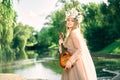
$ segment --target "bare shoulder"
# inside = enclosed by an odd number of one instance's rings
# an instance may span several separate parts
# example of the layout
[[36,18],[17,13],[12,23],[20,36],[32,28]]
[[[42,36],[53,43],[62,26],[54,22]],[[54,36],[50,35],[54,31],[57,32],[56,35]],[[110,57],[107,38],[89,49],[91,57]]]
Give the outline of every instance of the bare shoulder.
[[81,29],[77,28],[73,30],[72,29],[71,36],[79,36],[80,34],[80,30]]

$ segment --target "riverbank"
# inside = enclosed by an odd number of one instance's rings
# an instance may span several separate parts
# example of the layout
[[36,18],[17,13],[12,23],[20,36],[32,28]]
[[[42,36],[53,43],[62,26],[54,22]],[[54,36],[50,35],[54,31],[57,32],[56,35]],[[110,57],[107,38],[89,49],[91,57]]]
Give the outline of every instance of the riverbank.
[[[14,74],[19,74],[20,76],[24,78],[25,79],[22,79],[23,80],[60,80],[61,76],[61,73],[62,69],[60,69],[59,62],[59,60],[55,58],[41,58],[43,59],[36,60],[32,59],[28,60],[25,60],[17,61],[13,63],[11,63],[11,66],[7,65],[3,65],[2,67],[1,74],[7,73]],[[120,59],[115,57],[112,57],[112,55],[108,57],[107,57],[108,55],[105,56],[105,57],[101,55],[97,56],[99,55],[95,55],[93,56],[92,54],[93,58],[96,68],[98,79],[99,80],[104,80],[102,79],[108,80],[112,80],[112,78],[116,75],[102,70],[105,69],[115,71],[119,71],[120,69],[120,65],[119,67],[120,63]],[[9,77],[9,75],[8,75],[3,78],[0,75],[0,80],[21,80],[21,79],[13,79],[16,77],[14,76],[11,78]],[[9,69],[3,69],[7,67]],[[9,78],[11,79],[7,79]]]
[[[22,76],[21,76],[17,74],[7,73],[3,73],[5,74],[0,74],[0,80],[49,80],[47,79],[27,79]],[[109,79],[110,80],[112,78],[110,77],[103,77],[96,79],[99,80],[104,80],[102,79],[108,80]]]
[[3,73],[5,74],[0,74],[0,80],[28,80],[23,77],[17,74],[7,73]]
[[17,74],[7,73],[3,73],[5,74],[0,74],[0,80],[47,80],[45,79],[27,79],[22,76],[21,76]]

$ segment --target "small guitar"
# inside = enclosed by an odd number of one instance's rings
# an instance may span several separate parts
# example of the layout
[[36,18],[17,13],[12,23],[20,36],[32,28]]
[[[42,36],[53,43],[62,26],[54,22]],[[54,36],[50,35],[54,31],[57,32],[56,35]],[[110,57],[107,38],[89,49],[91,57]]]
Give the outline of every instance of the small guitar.
[[[60,66],[63,68],[65,68],[66,63],[69,59],[71,57],[71,53],[69,52],[67,48],[65,48],[63,44],[61,44],[62,52],[61,54],[60,52]],[[59,36],[61,38],[63,38],[63,34],[61,32]]]

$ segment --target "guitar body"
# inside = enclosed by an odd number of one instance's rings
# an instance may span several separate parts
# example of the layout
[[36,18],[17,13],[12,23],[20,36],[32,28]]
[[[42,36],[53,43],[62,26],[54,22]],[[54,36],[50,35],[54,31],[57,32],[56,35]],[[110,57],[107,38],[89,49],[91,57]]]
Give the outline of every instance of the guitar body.
[[61,53],[60,56],[60,66],[63,68],[65,68],[66,63],[69,59],[71,57],[71,53],[67,51],[64,52],[66,53]]
[[[65,48],[63,44],[61,44],[62,52],[61,54],[60,52],[60,66],[63,68],[65,68],[66,63],[69,59],[71,57],[71,53],[68,51],[66,47]],[[59,35],[59,38],[62,39],[63,39],[63,35],[62,31]]]

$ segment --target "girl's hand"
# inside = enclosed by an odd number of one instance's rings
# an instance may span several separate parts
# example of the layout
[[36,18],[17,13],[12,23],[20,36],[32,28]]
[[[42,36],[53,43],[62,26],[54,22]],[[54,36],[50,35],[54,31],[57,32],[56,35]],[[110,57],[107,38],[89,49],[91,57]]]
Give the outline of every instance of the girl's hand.
[[59,52],[62,53],[62,49],[61,44],[63,44],[63,39],[59,39]]
[[63,34],[64,33],[60,32],[59,37],[59,45],[63,44],[64,40],[63,42]]
[[72,63],[68,60],[65,67],[65,71],[67,69],[71,69],[72,65]]
[[64,42],[62,38],[60,39],[59,40],[59,45],[63,44],[63,42]]

